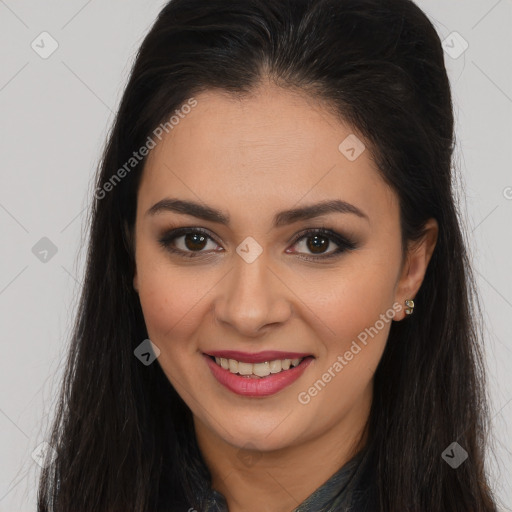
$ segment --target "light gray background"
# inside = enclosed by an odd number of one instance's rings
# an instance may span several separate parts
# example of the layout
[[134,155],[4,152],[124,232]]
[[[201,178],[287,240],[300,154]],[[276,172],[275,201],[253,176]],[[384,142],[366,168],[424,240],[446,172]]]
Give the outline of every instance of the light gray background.
[[[0,219],[2,242],[0,273],[0,308],[2,332],[0,375],[0,512],[35,511],[35,496],[40,468],[30,455],[45,438],[54,407],[84,267],[85,230],[95,168],[137,48],[164,2],[147,0],[31,1],[0,0],[0,154],[1,164]],[[458,145],[456,161],[464,180],[461,211],[466,223],[482,300],[486,330],[486,351],[495,438],[495,458],[491,452],[491,482],[501,501],[501,510],[512,510],[512,461],[511,444],[512,404],[512,348],[510,322],[512,315],[511,235],[512,215],[511,129],[512,99],[512,0],[422,0],[417,3],[428,13],[443,40],[458,48],[452,32],[457,31],[470,46],[457,58],[444,55],[451,79],[456,112]],[[50,33],[60,46],[48,59],[42,59],[30,46],[44,30]],[[59,249],[45,264],[32,253],[32,248],[42,237],[48,237]]]

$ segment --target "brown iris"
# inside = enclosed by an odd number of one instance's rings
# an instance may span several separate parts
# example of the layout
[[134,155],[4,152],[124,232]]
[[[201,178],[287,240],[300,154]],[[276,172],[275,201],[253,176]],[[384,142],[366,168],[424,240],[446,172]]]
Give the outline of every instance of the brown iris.
[[207,236],[197,233],[189,233],[185,235],[185,244],[188,250],[200,250],[204,248],[206,244],[207,240]]
[[[314,253],[318,253],[323,252],[322,249],[326,250],[329,244],[329,240],[327,237],[320,235],[314,235],[307,238],[308,241],[307,244],[309,250]],[[314,240],[314,242],[310,243],[311,240]]]

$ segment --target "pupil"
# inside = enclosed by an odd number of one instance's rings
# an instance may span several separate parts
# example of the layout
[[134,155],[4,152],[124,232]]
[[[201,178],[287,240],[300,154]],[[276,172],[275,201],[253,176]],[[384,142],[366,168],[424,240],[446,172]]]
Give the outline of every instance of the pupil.
[[[185,243],[188,249],[192,250],[196,249],[200,250],[200,249],[204,248],[204,242],[206,241],[206,237],[204,235],[198,234],[190,233],[185,235]],[[191,244],[188,242],[192,241]]]

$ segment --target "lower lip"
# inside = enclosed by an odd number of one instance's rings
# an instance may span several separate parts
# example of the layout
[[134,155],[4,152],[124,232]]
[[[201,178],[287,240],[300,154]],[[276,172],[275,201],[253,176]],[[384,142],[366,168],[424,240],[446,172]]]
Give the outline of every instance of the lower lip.
[[214,377],[223,385],[231,391],[237,394],[250,397],[261,397],[273,395],[291,384],[301,376],[314,358],[310,356],[302,360],[300,364],[287,370],[261,378],[244,377],[237,374],[234,374],[220,366],[207,355],[203,355]]

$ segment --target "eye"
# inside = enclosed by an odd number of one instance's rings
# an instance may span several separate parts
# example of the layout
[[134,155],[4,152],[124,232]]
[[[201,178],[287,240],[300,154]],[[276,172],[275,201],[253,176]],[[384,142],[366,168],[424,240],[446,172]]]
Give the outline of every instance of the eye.
[[[345,237],[331,230],[324,228],[317,228],[304,231],[300,233],[294,238],[292,247],[297,245],[310,252],[310,256],[301,256],[301,259],[314,261],[315,260],[326,259],[334,257],[346,251],[351,250],[356,248],[356,244]],[[221,252],[215,247],[219,247],[211,235],[205,230],[201,228],[178,228],[167,233],[159,239],[159,243],[167,250],[178,255],[186,257],[195,257],[208,254],[212,251],[217,252]],[[291,251],[287,249],[287,254],[301,254],[303,251]],[[328,253],[324,252],[333,245],[338,248]],[[211,243],[210,251],[206,250],[210,241]]]
[[[159,239],[159,243],[165,248],[171,252],[179,254],[188,257],[194,257],[201,254],[196,254],[206,248],[208,244],[208,240],[214,242],[213,238],[204,230],[200,228],[180,228],[169,232]],[[215,249],[216,242],[210,249],[216,250]]]
[[[300,233],[294,240],[294,244],[303,247],[312,254],[312,257],[302,257],[302,259],[310,260],[321,259],[326,259],[337,256],[346,251],[356,249],[356,243],[339,234],[329,229],[323,228],[316,228],[310,229]],[[323,252],[333,245],[337,245],[339,247],[331,252],[327,253]]]

